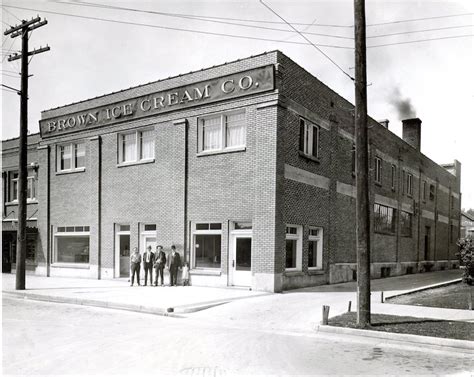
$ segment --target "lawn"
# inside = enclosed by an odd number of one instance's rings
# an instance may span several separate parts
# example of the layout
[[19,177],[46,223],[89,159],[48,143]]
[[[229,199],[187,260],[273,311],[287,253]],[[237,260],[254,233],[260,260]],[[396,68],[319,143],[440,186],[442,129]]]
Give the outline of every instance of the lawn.
[[[402,316],[378,314],[371,314],[371,324],[369,330],[398,333],[437,337],[442,338],[448,338],[464,340],[474,340],[474,323],[457,321],[450,321]],[[357,321],[357,313],[353,312],[348,312],[336,317],[329,319],[329,325],[341,327],[357,328],[356,319]]]
[[474,295],[474,286],[469,286],[462,283],[452,284],[447,286],[436,288],[387,299],[386,302],[392,304],[398,304],[422,306],[457,309],[468,309],[468,294],[470,293]]

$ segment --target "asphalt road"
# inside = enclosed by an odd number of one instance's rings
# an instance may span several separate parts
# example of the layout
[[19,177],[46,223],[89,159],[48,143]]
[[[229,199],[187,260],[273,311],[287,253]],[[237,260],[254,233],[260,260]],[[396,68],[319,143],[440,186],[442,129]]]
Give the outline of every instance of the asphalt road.
[[473,368],[473,361],[465,354],[423,349],[396,343],[381,343],[361,338],[345,338],[329,335],[283,333],[221,324],[210,316],[198,318],[172,318],[124,311],[33,301],[3,297],[3,374],[41,374],[46,375],[61,374],[135,374],[207,376],[251,375],[260,374],[273,375],[318,374],[347,375],[469,375]]

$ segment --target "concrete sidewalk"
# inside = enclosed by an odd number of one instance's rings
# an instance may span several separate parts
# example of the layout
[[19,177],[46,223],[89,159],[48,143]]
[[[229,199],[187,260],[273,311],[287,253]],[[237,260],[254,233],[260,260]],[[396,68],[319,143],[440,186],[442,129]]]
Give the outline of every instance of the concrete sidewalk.
[[15,274],[2,274],[2,292],[8,295],[46,301],[95,306],[158,314],[181,313],[188,313],[205,309],[214,306],[223,304],[234,300],[257,296],[268,295],[268,293],[239,289],[203,287],[190,286],[186,287],[179,286],[175,287],[136,286],[130,287],[130,283],[126,279],[104,280],[79,279],[55,277],[46,277],[27,275],[26,280],[27,289],[23,291],[15,291]]

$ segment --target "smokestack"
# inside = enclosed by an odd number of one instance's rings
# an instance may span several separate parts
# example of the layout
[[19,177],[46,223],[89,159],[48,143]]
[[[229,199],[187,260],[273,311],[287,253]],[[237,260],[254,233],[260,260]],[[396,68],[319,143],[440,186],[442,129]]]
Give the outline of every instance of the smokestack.
[[385,119],[377,121],[385,128],[388,129],[389,127],[389,121],[388,119]]
[[418,151],[420,151],[421,139],[421,125],[422,121],[418,118],[413,118],[409,119],[402,120],[403,127],[402,136],[403,140],[406,142]]

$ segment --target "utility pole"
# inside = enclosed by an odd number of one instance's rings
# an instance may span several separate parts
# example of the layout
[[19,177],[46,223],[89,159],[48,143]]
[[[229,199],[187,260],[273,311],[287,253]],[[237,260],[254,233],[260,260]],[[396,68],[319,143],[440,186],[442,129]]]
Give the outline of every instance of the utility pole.
[[358,304],[357,323],[359,327],[366,328],[370,323],[370,220],[369,177],[367,111],[367,83],[366,60],[366,33],[365,10],[365,0],[354,0],[355,58],[355,121],[356,143],[356,178],[357,194],[356,198],[357,268],[357,300]]
[[19,93],[21,97],[20,112],[19,161],[18,192],[18,225],[17,240],[16,263],[16,290],[25,290],[26,239],[27,211],[27,148],[28,118],[28,57],[40,53],[50,50],[49,46],[28,52],[28,45],[29,33],[33,30],[47,24],[47,20],[41,21],[41,17],[37,16],[29,21],[23,20],[20,25],[14,26],[4,32],[4,36],[11,34],[11,38],[21,36],[22,42],[22,51],[20,55],[16,53],[8,58],[9,63],[10,62],[21,58],[21,89]]

